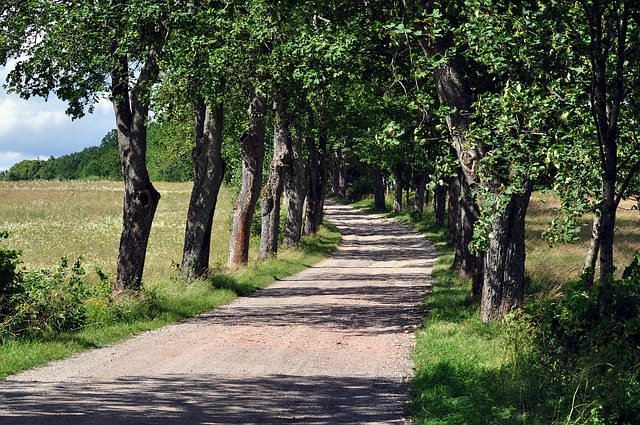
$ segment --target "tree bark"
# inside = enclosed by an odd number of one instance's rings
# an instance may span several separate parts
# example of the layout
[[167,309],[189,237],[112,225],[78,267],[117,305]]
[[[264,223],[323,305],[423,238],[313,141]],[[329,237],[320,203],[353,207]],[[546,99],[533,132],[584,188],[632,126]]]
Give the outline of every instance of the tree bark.
[[342,198],[346,198],[347,184],[347,155],[344,149],[348,147],[348,142],[346,139],[342,146],[335,149],[333,153],[333,163],[331,179],[331,192],[332,196],[337,196]]
[[443,186],[437,186],[435,190],[434,199],[434,207],[435,221],[438,226],[443,227],[445,226],[446,218],[447,187]]
[[262,172],[265,148],[264,144],[265,132],[265,125],[264,116],[266,109],[266,100],[256,91],[251,94],[248,113],[249,119],[249,128],[240,139],[242,166],[242,181],[239,195],[233,211],[232,226],[228,266],[232,268],[246,265],[248,261],[249,242],[251,225],[257,202],[260,196],[262,181]]
[[284,187],[285,174],[290,167],[290,155],[288,143],[289,135],[289,123],[283,115],[285,107],[285,100],[283,91],[279,90],[275,97],[274,103],[275,117],[273,144],[273,157],[270,167],[269,177],[267,183],[262,191],[261,205],[262,209],[262,218],[261,237],[259,257],[262,260],[275,256],[277,252],[278,244],[281,206],[281,199]]
[[423,213],[424,210],[425,200],[426,184],[428,175],[427,171],[420,171],[417,176],[416,181],[416,195],[414,201],[414,210],[419,213]]
[[192,155],[194,174],[194,181],[188,210],[181,270],[186,281],[195,278],[205,277],[208,271],[209,265],[212,225],[220,187],[222,182],[226,165],[222,157],[222,139],[224,112],[222,103],[216,104],[206,104],[203,99],[199,99],[194,102],[196,117],[196,133],[195,146]]
[[404,164],[400,163],[393,167],[393,171],[395,179],[396,186],[395,187],[393,212],[400,212],[402,209],[402,196],[404,187],[403,183]]
[[524,300],[525,288],[525,218],[533,184],[526,181],[523,194],[513,195],[504,212],[494,219],[492,223],[492,229],[493,237],[489,239],[485,254],[484,281],[481,304],[481,320],[485,323],[503,316],[514,308],[522,306]]
[[300,242],[302,231],[303,208],[308,189],[308,184],[305,174],[306,170],[302,147],[302,142],[299,137],[290,135],[288,139],[291,166],[285,175],[284,186],[288,206],[284,233],[283,246],[292,246],[296,245]]
[[600,242],[601,212],[598,210],[595,211],[592,225],[592,229],[589,248],[584,263],[582,272],[583,276],[583,280],[589,289],[594,283],[595,269],[599,252]]
[[127,289],[137,289],[141,286],[149,235],[160,195],[150,181],[146,165],[147,122],[149,110],[149,89],[158,76],[157,53],[152,51],[140,72],[135,87],[130,91],[128,82],[129,64],[126,56],[119,59],[119,68],[112,73],[112,101],[115,112],[119,151],[121,156],[124,186],[123,227],[120,242],[116,281],[114,287],[114,294],[119,295]]
[[317,232],[322,221],[323,215],[323,208],[325,195],[326,165],[326,159],[325,155],[326,149],[326,135],[321,134],[319,138],[319,146],[316,146],[314,139],[310,137],[306,139],[307,148],[309,153],[308,173],[309,177],[309,190],[305,202],[305,208],[304,235],[312,235]]
[[382,173],[379,166],[373,164],[369,166],[372,173],[372,180],[374,191],[374,209],[383,211],[386,210],[385,194],[385,190],[383,178]]
[[460,278],[471,278],[471,287],[470,296],[477,299],[481,296],[484,278],[484,254],[476,255],[469,248],[473,238],[474,230],[474,224],[479,216],[479,212],[476,205],[471,198],[470,189],[459,169],[455,176],[449,178],[449,227],[455,249],[455,254],[453,266],[459,268]]

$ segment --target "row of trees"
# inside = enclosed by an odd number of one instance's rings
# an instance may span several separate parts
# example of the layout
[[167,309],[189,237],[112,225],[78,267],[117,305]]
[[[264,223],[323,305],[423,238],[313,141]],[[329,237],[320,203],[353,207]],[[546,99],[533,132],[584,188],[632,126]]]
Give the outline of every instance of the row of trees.
[[152,185],[147,162],[150,116],[173,127],[178,136],[168,149],[181,156],[191,146],[194,184],[187,220],[182,270],[187,278],[206,275],[217,194],[225,173],[238,176],[239,193],[233,216],[229,266],[236,267],[247,262],[250,225],[260,199],[262,226],[260,258],[274,256],[278,248],[280,207],[286,200],[285,246],[297,243],[302,233],[313,234],[321,220],[325,188],[330,184],[335,195],[347,195],[347,164],[356,165],[359,175],[370,175],[377,207],[384,204],[383,178],[395,182],[395,209],[403,208],[403,194],[412,185],[417,189],[415,207],[422,208],[427,180],[433,190],[439,223],[447,217],[457,249],[456,261],[462,273],[473,278],[472,295],[482,298],[481,315],[486,322],[523,303],[525,284],[524,218],[534,184],[553,187],[561,197],[566,218],[548,234],[556,240],[572,238],[578,215],[595,210],[593,248],[585,266],[591,277],[600,252],[600,284],[605,284],[614,270],[613,245],[616,205],[636,187],[636,171],[640,166],[635,133],[638,66],[638,7],[633,1],[534,0],[396,1],[210,1],[168,2],[164,0],[72,0],[63,4],[53,0],[7,1],[0,11],[0,56],[5,64],[11,57],[18,61],[6,84],[24,97],[54,93],[69,104],[68,114],[80,118],[103,94],[113,102],[125,193],[123,223],[116,291],[140,285],[148,236],[160,195]]

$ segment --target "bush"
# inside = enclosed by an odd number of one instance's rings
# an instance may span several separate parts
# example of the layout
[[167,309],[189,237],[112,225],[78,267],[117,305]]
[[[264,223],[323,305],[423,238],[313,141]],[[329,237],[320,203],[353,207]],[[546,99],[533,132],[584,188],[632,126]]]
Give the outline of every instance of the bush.
[[358,200],[362,199],[368,195],[373,193],[374,190],[371,175],[364,175],[356,178],[351,181],[346,193],[347,199],[354,200]]
[[640,423],[640,251],[622,279],[602,282],[587,290],[582,282],[576,282],[562,299],[532,305],[530,321],[538,326],[535,341],[540,353],[541,364],[550,381],[564,394],[573,394],[572,398],[567,397],[568,409],[597,423],[633,424]]
[[[6,319],[7,315],[15,308],[16,298],[23,290],[19,284],[20,274],[19,266],[20,264],[20,251],[6,248],[0,245],[0,329],[3,323]],[[0,231],[0,239],[6,239],[10,235],[5,231]]]
[[[70,264],[67,258],[62,258],[59,266],[54,270],[24,270],[20,268],[20,252],[0,246],[0,339],[14,337],[42,338],[61,332],[78,330],[87,326],[123,323],[130,323],[140,319],[153,317],[157,305],[155,292],[143,290],[127,293],[114,300],[112,296],[112,285],[107,275],[97,270],[98,282],[93,282],[88,278],[79,258]],[[8,238],[7,232],[0,232],[0,238]]]
[[13,334],[36,335],[45,335],[57,332],[78,329],[84,325],[86,316],[85,308],[83,302],[86,297],[88,284],[84,280],[85,272],[81,265],[81,258],[77,259],[70,268],[67,258],[63,258],[58,268],[54,272],[46,269],[41,270],[24,272],[20,280],[21,293],[17,300],[7,331]]

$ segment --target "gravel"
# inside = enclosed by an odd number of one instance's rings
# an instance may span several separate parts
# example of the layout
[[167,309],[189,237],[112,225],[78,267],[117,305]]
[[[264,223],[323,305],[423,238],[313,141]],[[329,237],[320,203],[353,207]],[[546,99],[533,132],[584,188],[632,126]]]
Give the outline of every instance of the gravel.
[[316,424],[409,424],[407,379],[412,375],[412,365],[409,356],[414,343],[413,329],[421,322],[423,296],[430,286],[435,250],[419,233],[395,221],[364,213],[340,204],[327,202],[326,217],[339,228],[343,236],[339,249],[322,262],[253,295],[192,319],[139,335],[123,343],[94,350],[10,377],[0,383],[0,424],[284,424],[293,423]]

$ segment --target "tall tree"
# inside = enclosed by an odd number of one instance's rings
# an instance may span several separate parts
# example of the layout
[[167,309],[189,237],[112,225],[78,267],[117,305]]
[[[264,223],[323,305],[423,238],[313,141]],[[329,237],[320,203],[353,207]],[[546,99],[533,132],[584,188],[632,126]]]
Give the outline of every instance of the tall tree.
[[224,117],[224,94],[233,40],[224,36],[230,32],[230,25],[235,9],[225,2],[211,2],[202,4],[194,3],[185,18],[185,23],[176,31],[169,47],[171,51],[170,72],[166,76],[163,85],[161,103],[169,113],[171,119],[177,119],[175,111],[190,111],[195,119],[195,142],[191,157],[193,166],[193,186],[187,216],[181,270],[186,279],[204,277],[208,271],[213,221],[219,192],[223,179],[226,165],[222,153]]
[[[534,180],[541,167],[541,158],[550,138],[547,131],[555,109],[546,94],[546,87],[556,76],[543,73],[542,69],[553,57],[539,54],[546,49],[540,45],[552,39],[552,25],[547,24],[549,10],[539,8],[535,1],[517,4],[476,0],[461,3],[431,2],[405,2],[408,17],[419,24],[414,34],[433,71],[433,78],[439,100],[445,112],[445,119],[462,174],[461,193],[471,193],[475,205],[461,206],[460,211],[474,211],[477,205],[478,214],[458,215],[459,219],[476,220],[470,225],[464,224],[463,229],[474,228],[475,250],[483,253],[484,265],[473,271],[483,275],[481,313],[482,321],[488,321],[523,303],[525,284],[524,218]],[[469,202],[470,198],[459,196],[458,201]]]
[[180,11],[175,6],[158,1],[144,0],[110,3],[75,0],[63,3],[52,1],[26,2],[7,13],[3,13],[3,39],[7,41],[3,50],[2,64],[12,57],[18,62],[8,78],[9,87],[26,98],[35,95],[46,97],[53,93],[70,104],[67,113],[73,117],[83,117],[86,107],[90,111],[103,93],[108,93],[114,108],[124,180],[123,228],[120,245],[115,292],[119,293],[128,288],[137,288],[141,283],[148,239],[154,215],[160,196],[150,181],[146,167],[146,125],[149,115],[150,91],[159,74],[159,63],[169,32],[169,14]]
[[275,112],[275,119],[273,139],[273,158],[271,162],[268,180],[262,191],[261,203],[262,211],[262,220],[260,250],[259,259],[268,259],[277,253],[280,222],[281,198],[284,188],[285,175],[291,166],[291,154],[289,150],[290,124],[286,116],[287,98],[286,89],[277,86],[275,95],[273,108]]

